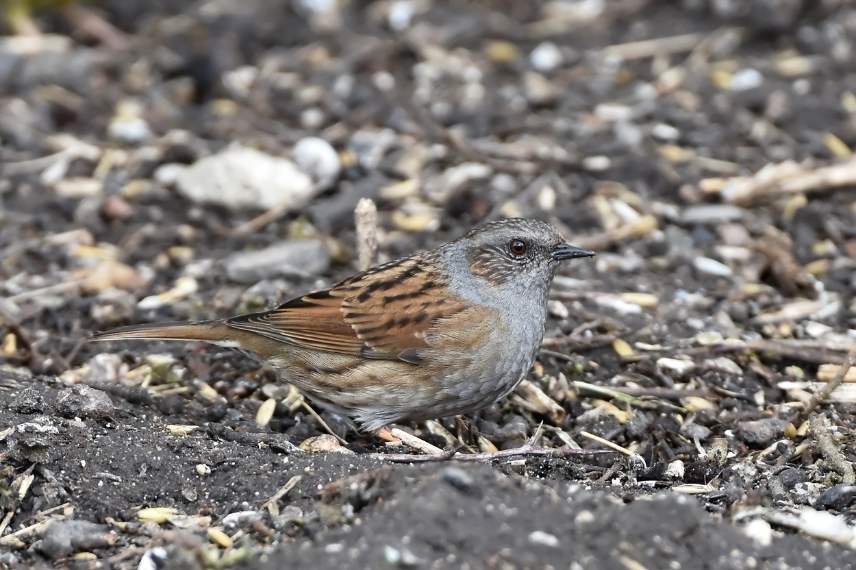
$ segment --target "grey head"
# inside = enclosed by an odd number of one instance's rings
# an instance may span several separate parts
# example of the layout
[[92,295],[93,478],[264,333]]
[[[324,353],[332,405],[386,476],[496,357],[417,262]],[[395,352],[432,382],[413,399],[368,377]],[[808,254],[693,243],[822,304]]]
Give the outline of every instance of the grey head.
[[[477,227],[453,242],[447,244],[446,248],[455,251],[459,270],[465,270],[473,286],[483,289],[487,287],[508,300],[508,294],[517,294],[540,298],[545,298],[553,277],[560,262],[570,259],[595,256],[594,252],[570,245],[552,225],[539,220],[516,218],[508,218],[487,223]],[[466,267],[459,266],[462,261]]]

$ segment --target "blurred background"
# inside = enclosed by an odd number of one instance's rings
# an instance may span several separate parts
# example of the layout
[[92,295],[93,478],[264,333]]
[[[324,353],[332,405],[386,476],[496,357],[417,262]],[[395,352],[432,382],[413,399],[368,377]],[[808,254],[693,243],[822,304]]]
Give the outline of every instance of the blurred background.
[[[594,261],[568,264],[555,282],[544,352],[521,391],[462,425],[452,420],[408,428],[440,447],[462,444],[484,452],[521,445],[540,421],[547,427],[544,446],[594,445],[580,433],[593,433],[646,458],[649,480],[664,486],[666,465],[686,461],[686,484],[710,485],[699,491],[705,510],[731,515],[742,505],[813,505],[836,478],[814,451],[802,411],[838,372],[856,330],[856,66],[856,3],[846,0],[558,0],[548,1],[146,0],[1,0],[0,23],[0,367],[16,395],[23,385],[47,394],[81,384],[131,386],[148,395],[122,404],[128,418],[148,415],[165,424],[221,423],[235,429],[268,429],[298,443],[328,431],[270,371],[227,350],[211,347],[87,345],[90,332],[132,322],[213,318],[256,310],[343,278],[360,268],[354,214],[360,200],[383,261],[454,238],[482,221],[504,216],[532,216],[554,222],[575,245],[598,250]],[[613,482],[635,497],[636,472],[605,466],[582,469],[546,466],[538,473],[561,480]],[[824,409],[839,438],[851,441],[856,432],[851,414],[856,378],[849,374]],[[275,413],[259,426],[254,421],[261,403],[274,399]],[[700,451],[723,447],[732,454],[713,466]],[[836,508],[852,514],[854,492]],[[344,425],[324,414],[334,432],[345,433]],[[266,491],[275,481],[246,479]],[[378,443],[352,434],[367,449]],[[146,502],[128,490],[129,504]],[[231,497],[213,507],[222,515]]]

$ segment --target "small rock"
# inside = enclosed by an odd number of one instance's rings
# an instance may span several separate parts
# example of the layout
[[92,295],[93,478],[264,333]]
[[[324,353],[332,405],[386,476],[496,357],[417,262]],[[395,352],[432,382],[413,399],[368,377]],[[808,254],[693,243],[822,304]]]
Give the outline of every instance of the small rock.
[[824,491],[817,499],[815,503],[815,507],[823,509],[845,510],[856,502],[856,486],[844,484],[837,484]]
[[562,320],[567,319],[570,313],[567,307],[563,302],[556,300],[549,300],[547,306],[549,314],[555,318]]
[[729,89],[734,92],[745,91],[760,87],[763,83],[764,79],[762,75],[758,70],[750,68],[737,71],[731,78],[729,84]]
[[743,376],[743,369],[734,361],[726,357],[718,357],[704,361],[703,366],[706,369],[719,371],[727,374],[731,374],[737,376]]
[[115,382],[119,376],[119,371],[122,365],[121,357],[117,354],[105,353],[95,355],[87,363],[89,370],[88,379],[95,382],[101,382],[106,383]]
[[10,409],[14,412],[22,414],[33,414],[45,412],[45,400],[41,393],[40,393],[30,386],[20,391],[14,398],[10,405]]
[[769,444],[775,439],[782,436],[787,422],[777,418],[765,418],[759,420],[739,422],[737,425],[739,437],[748,444],[761,446]]
[[55,522],[50,525],[45,532],[44,538],[38,543],[37,548],[41,553],[51,559],[56,559],[65,557],[77,551],[85,551],[108,546],[113,543],[114,539],[107,526],[81,520],[70,520],[66,521]]
[[541,72],[546,73],[552,72],[562,64],[563,60],[563,56],[561,51],[553,42],[543,42],[537,46],[530,54],[530,62],[535,69]]
[[240,511],[238,512],[230,513],[223,517],[221,524],[228,529],[235,529],[241,527],[247,527],[252,525],[265,519],[265,513],[261,511]]
[[108,127],[108,135],[113,139],[131,144],[138,144],[150,138],[152,133],[146,121],[143,116],[143,108],[137,101],[127,100],[119,103]]
[[456,467],[446,467],[441,473],[441,477],[443,481],[458,490],[464,492],[469,492],[473,489],[475,482],[472,476],[463,469]]
[[696,366],[694,362],[686,360],[675,359],[666,357],[662,357],[656,361],[656,365],[659,370],[670,373],[678,377],[682,377],[694,370]]
[[308,240],[284,241],[276,243],[262,250],[234,253],[225,260],[225,270],[230,279],[243,283],[253,283],[276,276],[309,277],[322,273],[329,267],[330,255],[322,241],[312,239]]
[[177,189],[186,197],[197,202],[218,204],[233,210],[246,208],[263,209],[286,207],[290,210],[300,209],[322,189],[312,183],[311,179],[292,162],[286,159],[272,156],[251,148],[235,145],[214,155],[203,158],[179,172],[176,181]]
[[697,270],[702,273],[722,277],[730,277],[733,273],[731,268],[719,261],[707,257],[699,256],[694,259],[693,264],[696,269]]
[[796,487],[796,485],[804,481],[805,477],[804,473],[799,468],[786,468],[776,474],[776,476],[780,481],[785,489],[789,491]]
[[317,137],[309,137],[299,140],[293,150],[293,156],[299,168],[317,184],[325,188],[333,184],[338,177],[341,170],[340,160],[338,154],[331,144],[325,140]]
[[107,393],[82,384],[79,384],[63,390],[58,394],[56,403],[57,411],[60,415],[67,417],[73,417],[101,419],[111,416],[115,408]]
[[301,450],[313,453],[326,452],[333,452],[347,454],[353,454],[354,452],[343,446],[337,438],[329,434],[324,434],[312,437],[303,441],[299,446]]
[[529,534],[528,539],[530,543],[543,546],[552,547],[557,547],[559,544],[559,539],[554,535],[540,530],[536,530]]
[[418,566],[420,563],[420,559],[413,554],[410,550],[405,547],[397,548],[387,545],[384,548],[384,556],[387,563],[391,565],[403,568],[409,568]]
[[761,546],[765,547],[770,545],[773,537],[773,533],[771,525],[766,521],[762,519],[754,519],[743,527],[743,532],[755,541]]
[[690,438],[697,439],[700,441],[704,441],[708,439],[712,433],[710,429],[703,425],[692,422],[683,424],[680,428],[680,432],[681,434]]
[[685,469],[684,462],[680,460],[676,460],[669,463],[665,471],[665,476],[671,479],[680,480],[684,479]]

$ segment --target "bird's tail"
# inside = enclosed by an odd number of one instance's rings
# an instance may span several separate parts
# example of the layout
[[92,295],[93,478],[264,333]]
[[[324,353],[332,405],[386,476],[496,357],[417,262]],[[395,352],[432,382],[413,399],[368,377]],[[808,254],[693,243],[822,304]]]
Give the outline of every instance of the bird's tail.
[[229,327],[222,321],[205,321],[193,323],[158,323],[126,326],[95,334],[89,340],[94,341],[137,340],[165,340],[188,341],[204,341],[219,344],[230,344],[230,337],[234,337],[234,330]]

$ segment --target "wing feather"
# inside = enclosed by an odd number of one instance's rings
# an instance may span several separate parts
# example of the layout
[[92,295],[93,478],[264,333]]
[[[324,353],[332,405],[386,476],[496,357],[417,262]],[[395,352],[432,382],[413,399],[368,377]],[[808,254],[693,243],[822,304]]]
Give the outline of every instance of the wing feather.
[[396,359],[416,364],[422,361],[422,349],[427,348],[426,334],[439,319],[454,317],[468,308],[462,300],[450,296],[442,284],[444,280],[422,257],[414,256],[384,265],[351,278],[329,289],[308,294],[290,301],[270,311],[236,317],[226,322],[230,326],[304,348],[372,358]]

